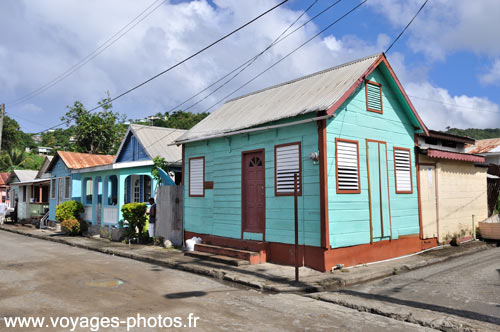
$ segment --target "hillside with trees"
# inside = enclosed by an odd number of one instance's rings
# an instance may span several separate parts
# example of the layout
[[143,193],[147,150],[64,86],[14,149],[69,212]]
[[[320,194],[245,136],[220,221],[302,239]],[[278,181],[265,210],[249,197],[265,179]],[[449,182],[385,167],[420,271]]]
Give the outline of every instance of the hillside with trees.
[[447,127],[445,133],[456,135],[469,137],[477,140],[493,138],[500,138],[500,128],[477,129],[477,128],[460,129]]

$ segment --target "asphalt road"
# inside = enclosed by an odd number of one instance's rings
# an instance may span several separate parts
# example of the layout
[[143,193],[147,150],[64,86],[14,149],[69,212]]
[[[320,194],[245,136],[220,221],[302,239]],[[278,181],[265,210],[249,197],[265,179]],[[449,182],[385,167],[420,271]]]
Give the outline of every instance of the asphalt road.
[[500,248],[493,248],[455,259],[413,271],[393,276],[385,279],[364,284],[341,291],[348,294],[368,298],[373,298],[383,301],[431,310],[500,325]]
[[[6,328],[3,318],[16,316],[65,317],[118,317],[126,322],[127,317],[178,316],[186,323],[190,313],[199,318],[196,329],[182,329],[205,331],[405,331],[430,331],[419,326],[406,323],[291,294],[265,294],[252,290],[233,287],[205,277],[130,260],[0,231],[0,330],[17,331],[33,331],[33,329]],[[102,328],[98,331],[126,331],[125,325],[118,328]],[[166,328],[148,329],[138,328],[130,331],[162,331]],[[44,328],[39,330],[69,331],[70,328]],[[77,328],[76,331],[90,331],[90,328]]]

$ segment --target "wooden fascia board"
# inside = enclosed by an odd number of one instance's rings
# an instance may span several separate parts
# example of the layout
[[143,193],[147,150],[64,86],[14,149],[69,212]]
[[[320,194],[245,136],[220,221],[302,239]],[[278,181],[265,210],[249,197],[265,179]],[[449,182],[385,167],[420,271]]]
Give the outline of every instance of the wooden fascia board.
[[388,62],[384,53],[377,58],[374,62],[356,81],[342,96],[333,106],[328,109],[327,114],[330,115],[335,113],[340,107],[353,93],[365,80],[365,78],[369,75],[383,62],[386,66],[389,73],[393,79],[407,104],[423,131],[426,136],[430,135],[427,128],[421,119],[395,74]]

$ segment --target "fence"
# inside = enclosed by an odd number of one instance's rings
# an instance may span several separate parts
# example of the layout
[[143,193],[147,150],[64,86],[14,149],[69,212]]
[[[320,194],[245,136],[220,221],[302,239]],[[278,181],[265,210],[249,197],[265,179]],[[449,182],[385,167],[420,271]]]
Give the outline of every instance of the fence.
[[162,237],[171,241],[174,246],[183,246],[183,216],[184,186],[169,186],[159,186],[157,194],[157,208],[156,235],[158,237]]

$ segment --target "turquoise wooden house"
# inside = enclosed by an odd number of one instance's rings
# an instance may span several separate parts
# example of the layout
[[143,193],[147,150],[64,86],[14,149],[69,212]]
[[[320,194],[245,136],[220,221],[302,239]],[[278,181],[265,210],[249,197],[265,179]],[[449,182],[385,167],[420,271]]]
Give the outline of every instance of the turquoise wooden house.
[[168,145],[187,131],[183,130],[131,124],[128,129],[116,155],[112,159],[110,163],[106,165],[76,169],[72,171],[72,176],[81,179],[81,184],[77,189],[86,211],[84,218],[87,222],[97,226],[118,226],[118,222],[122,219],[121,208],[124,204],[134,202],[148,202],[150,197],[154,197],[157,183],[151,174],[154,164],[153,159],[158,156],[164,158],[169,166],[170,177],[165,177],[165,181],[169,181],[171,185],[180,184],[182,177],[182,149],[174,145]]
[[294,264],[294,225],[293,176],[298,173],[298,189],[299,239],[301,260],[306,266],[325,271],[339,264],[352,265],[393,257],[421,250],[423,243],[420,237],[419,202],[414,157],[415,135],[427,131],[383,53],[376,54],[228,101],[175,142],[184,148],[185,207],[184,212],[185,239],[199,235],[207,246],[196,246],[197,250],[223,253],[231,252],[216,246],[255,251],[261,257],[257,261]]
[[56,221],[56,206],[64,201],[73,200],[82,201],[81,188],[81,176],[78,174],[73,174],[72,171],[84,168],[109,164],[113,161],[114,156],[82,153],[62,151],[58,151],[47,168],[47,173],[50,173],[49,215],[49,221]]

